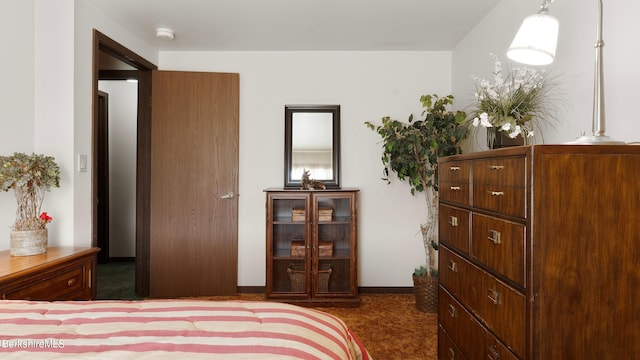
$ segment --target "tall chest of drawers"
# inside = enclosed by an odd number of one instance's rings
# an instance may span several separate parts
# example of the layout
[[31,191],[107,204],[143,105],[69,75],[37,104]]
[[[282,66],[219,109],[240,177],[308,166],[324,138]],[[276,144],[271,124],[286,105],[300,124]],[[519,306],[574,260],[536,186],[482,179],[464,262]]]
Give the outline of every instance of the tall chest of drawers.
[[439,166],[439,238],[441,244],[439,258],[440,279],[439,298],[439,359],[621,359],[640,356],[640,257],[640,146],[532,145],[459,155],[441,158]]

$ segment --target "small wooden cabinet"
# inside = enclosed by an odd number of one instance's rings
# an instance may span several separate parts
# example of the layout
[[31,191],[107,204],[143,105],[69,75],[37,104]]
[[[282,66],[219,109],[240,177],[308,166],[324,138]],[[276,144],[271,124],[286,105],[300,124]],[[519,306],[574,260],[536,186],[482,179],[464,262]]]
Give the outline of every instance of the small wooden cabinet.
[[348,306],[357,306],[359,302],[357,286],[357,189],[316,190],[298,190],[266,189],[266,298],[273,300],[279,300],[301,304]]
[[60,300],[91,300],[95,298],[96,292],[95,282],[96,276],[96,255],[100,248],[71,248],[49,247],[46,253],[37,255],[20,257],[10,256],[9,250],[0,252],[0,299],[45,300],[49,301]]
[[640,354],[640,309],[638,305],[640,269],[637,265],[640,253],[640,146],[533,145],[444,157],[439,162],[440,203],[439,208],[439,237],[441,246],[439,256],[439,359],[621,359]]

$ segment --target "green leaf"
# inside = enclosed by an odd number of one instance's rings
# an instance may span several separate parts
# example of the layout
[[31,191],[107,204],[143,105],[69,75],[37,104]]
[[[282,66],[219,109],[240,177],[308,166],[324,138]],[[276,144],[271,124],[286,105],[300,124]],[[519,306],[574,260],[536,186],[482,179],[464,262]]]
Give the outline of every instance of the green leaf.
[[[453,96],[449,95],[441,98],[434,94],[421,96],[420,100],[423,106],[422,119],[416,119],[412,113],[408,117],[408,124],[392,119],[388,116],[382,117],[382,124],[377,127],[369,122],[365,122],[368,128],[377,132],[383,140],[383,151],[382,162],[387,168],[396,173],[399,180],[408,182],[412,195],[425,190],[425,186],[437,188],[437,165],[438,157],[459,153],[461,148],[458,144],[468,136],[468,125],[466,121],[466,113],[462,111],[447,111],[445,106],[453,104]],[[384,178],[388,183],[389,177]]]

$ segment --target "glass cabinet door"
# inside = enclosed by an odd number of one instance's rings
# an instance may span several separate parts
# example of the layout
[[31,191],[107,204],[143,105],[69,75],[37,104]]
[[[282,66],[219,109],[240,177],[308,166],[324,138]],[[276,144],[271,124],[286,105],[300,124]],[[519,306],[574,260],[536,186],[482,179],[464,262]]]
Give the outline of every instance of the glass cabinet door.
[[269,195],[267,206],[271,207],[267,221],[268,241],[268,251],[270,259],[267,259],[268,293],[273,294],[281,293],[289,295],[294,295],[308,296],[311,287],[310,280],[311,264],[309,259],[311,255],[309,216],[309,196],[302,194],[289,194],[275,193]]
[[357,189],[315,190],[295,190],[267,189],[266,218],[266,258],[266,298],[291,302],[353,306],[359,304],[356,264],[357,222]]
[[313,294],[318,296],[327,295],[353,294],[355,290],[355,258],[354,253],[355,241],[355,227],[352,222],[355,221],[355,196],[351,193],[328,193],[326,194],[315,194],[314,199],[313,228],[312,232],[315,242],[312,247],[313,279]]

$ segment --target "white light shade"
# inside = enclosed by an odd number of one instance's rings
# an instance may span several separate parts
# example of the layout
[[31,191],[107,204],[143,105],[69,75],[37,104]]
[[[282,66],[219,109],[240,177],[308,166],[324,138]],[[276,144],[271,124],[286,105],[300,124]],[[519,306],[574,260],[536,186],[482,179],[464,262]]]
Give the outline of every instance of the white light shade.
[[555,55],[558,35],[559,23],[556,18],[545,13],[539,13],[525,18],[506,55],[512,60],[522,63],[532,65],[546,65],[553,62]]

